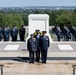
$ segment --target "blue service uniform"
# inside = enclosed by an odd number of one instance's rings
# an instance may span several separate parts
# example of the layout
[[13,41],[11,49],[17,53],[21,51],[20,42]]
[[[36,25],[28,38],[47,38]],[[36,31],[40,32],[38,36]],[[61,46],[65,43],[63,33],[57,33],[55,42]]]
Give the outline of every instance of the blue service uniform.
[[9,32],[8,28],[5,28],[4,31],[4,41],[9,41]]
[[9,39],[11,30],[12,29],[8,28],[7,27],[8,33],[9,37],[8,35],[8,41]]
[[39,35],[35,35],[36,40],[37,42],[37,46],[36,57],[36,61],[39,62],[40,60],[40,50],[39,41],[40,35],[38,34]]
[[65,41],[69,41],[70,33],[69,29],[65,28],[63,28],[64,39]]
[[56,26],[55,32],[57,37],[57,41],[60,41],[61,36],[61,32]]
[[41,55],[42,63],[46,63],[47,58],[47,54],[48,48],[50,45],[49,41],[49,37],[47,36],[41,36],[39,40],[39,43],[41,51]]
[[11,31],[12,41],[17,41],[17,39],[18,29],[17,28],[13,28],[12,33]]
[[71,40],[76,41],[76,28],[71,28],[70,31],[73,37],[73,39]]
[[34,63],[34,53],[37,48],[37,44],[35,38],[29,38],[27,42],[27,48],[29,52],[29,59],[30,63]]

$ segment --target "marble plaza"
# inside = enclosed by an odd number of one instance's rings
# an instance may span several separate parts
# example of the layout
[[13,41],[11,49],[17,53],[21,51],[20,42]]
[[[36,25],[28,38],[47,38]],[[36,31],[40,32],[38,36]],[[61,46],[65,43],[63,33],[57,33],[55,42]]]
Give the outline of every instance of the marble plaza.
[[37,63],[36,62],[33,64],[29,64],[28,61],[28,55],[29,55],[26,47],[26,43],[24,42],[25,43],[19,42],[15,43],[14,41],[13,43],[11,42],[2,43],[4,42],[0,43],[0,64],[3,64],[4,65],[3,70],[3,75],[73,75],[73,70],[72,65],[76,64],[76,43],[74,42],[54,42],[50,44],[50,47],[48,51],[48,55],[47,64]]

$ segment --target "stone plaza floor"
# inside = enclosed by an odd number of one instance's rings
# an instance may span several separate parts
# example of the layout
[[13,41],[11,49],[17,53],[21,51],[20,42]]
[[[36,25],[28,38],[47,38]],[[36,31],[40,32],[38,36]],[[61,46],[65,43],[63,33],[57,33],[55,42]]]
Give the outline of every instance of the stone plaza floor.
[[48,55],[47,62],[46,64],[38,63],[35,62],[34,64],[29,64],[28,55],[29,57],[28,52],[26,47],[26,43],[24,42],[15,42],[17,43],[13,42],[1,42],[0,45],[0,64],[3,64],[4,65],[3,70],[3,75],[73,75],[73,70],[72,65],[76,64],[76,43],[74,42],[55,42],[51,43],[50,48],[48,50]]

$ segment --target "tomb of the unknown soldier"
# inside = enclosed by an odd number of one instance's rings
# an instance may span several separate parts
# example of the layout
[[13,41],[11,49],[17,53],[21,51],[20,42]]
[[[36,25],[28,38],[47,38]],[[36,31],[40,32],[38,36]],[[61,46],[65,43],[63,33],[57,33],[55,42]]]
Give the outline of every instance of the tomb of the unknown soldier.
[[49,15],[45,14],[30,14],[28,17],[28,23],[29,21],[28,25],[29,23],[28,28],[29,32],[28,30],[28,36],[26,40],[27,40],[30,35],[31,34],[35,32],[36,29],[37,31],[37,29],[41,31],[42,32],[43,31],[47,31],[47,35],[48,35],[51,42],[52,42],[52,39],[49,32]]

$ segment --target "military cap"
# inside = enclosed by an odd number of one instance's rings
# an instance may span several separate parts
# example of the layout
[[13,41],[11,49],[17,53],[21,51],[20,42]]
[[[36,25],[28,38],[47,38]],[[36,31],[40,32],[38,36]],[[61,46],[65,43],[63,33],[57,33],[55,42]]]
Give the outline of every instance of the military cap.
[[36,32],[39,31],[41,31],[37,29]]
[[47,31],[42,31],[43,34],[47,33]]

